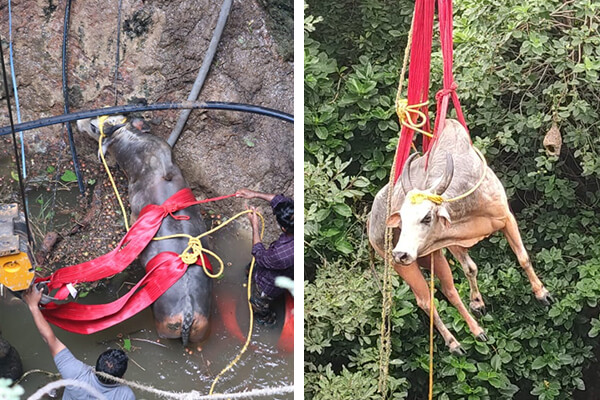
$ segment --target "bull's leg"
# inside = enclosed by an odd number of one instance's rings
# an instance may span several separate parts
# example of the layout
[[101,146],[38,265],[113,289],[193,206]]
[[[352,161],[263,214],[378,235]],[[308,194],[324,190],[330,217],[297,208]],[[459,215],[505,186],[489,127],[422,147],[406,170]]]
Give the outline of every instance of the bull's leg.
[[[431,309],[431,305],[428,285],[417,263],[415,262],[407,266],[394,265],[394,268],[401,278],[408,284],[416,298],[418,306],[422,309],[429,315]],[[440,318],[434,305],[433,307],[434,317],[434,323],[437,329],[444,339],[445,343],[451,352],[457,354],[465,354],[460,344],[444,324]]]
[[484,302],[478,288],[477,277],[478,270],[477,266],[468,254],[468,249],[458,246],[450,246],[448,249],[460,263],[469,283],[470,289],[470,308],[473,313],[478,316],[484,315],[486,311]]
[[[434,275],[440,280],[441,286],[441,290],[448,300],[458,311],[468,325],[469,329],[476,338],[481,341],[488,341],[484,331],[466,308],[455,287],[451,270],[449,265],[441,250],[440,250],[433,253],[434,261]],[[430,269],[430,256],[422,257],[423,266]]]
[[516,220],[513,215],[509,211],[505,226],[502,230],[505,235],[510,246],[517,257],[520,265],[524,270],[529,280],[532,287],[532,290],[536,298],[545,305],[549,305],[551,301],[551,295],[539,279],[532,267],[531,261],[523,244]]

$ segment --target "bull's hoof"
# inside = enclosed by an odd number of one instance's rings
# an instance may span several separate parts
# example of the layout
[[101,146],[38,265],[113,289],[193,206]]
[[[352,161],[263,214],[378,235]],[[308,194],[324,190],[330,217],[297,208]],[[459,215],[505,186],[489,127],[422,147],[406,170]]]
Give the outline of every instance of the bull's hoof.
[[466,354],[466,353],[460,344],[461,343],[455,342],[455,345],[450,347],[449,349],[451,353],[457,356],[465,356]]
[[487,335],[483,332],[476,336],[476,340],[480,341],[481,342],[487,342],[488,340],[488,339]]
[[539,302],[545,306],[549,307],[550,306],[555,303],[555,301],[552,295],[544,288],[542,294],[538,297],[537,295],[536,297]]
[[487,311],[485,306],[483,303],[479,303],[471,302],[469,306],[470,309],[472,313],[475,317],[480,318],[486,315]]
[[480,318],[487,314],[487,309],[486,311],[485,305],[482,305],[477,307],[475,306],[471,303],[469,306],[469,307],[471,310],[471,312],[475,317]]

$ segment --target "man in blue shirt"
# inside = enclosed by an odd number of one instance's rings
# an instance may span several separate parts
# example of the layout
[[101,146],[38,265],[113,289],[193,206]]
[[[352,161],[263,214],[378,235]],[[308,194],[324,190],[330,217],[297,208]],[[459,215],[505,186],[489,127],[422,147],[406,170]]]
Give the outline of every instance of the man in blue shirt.
[[[93,368],[76,359],[66,346],[56,337],[48,322],[44,318],[39,308],[39,304],[42,294],[34,285],[25,292],[23,299],[27,304],[36,325],[43,339],[47,343],[56,365],[63,379],[73,379],[86,384],[110,400],[135,400],[135,395],[129,387],[113,382],[108,378],[97,376]],[[122,377],[127,369],[128,357],[122,350],[111,349],[102,353],[99,357],[96,364],[96,371],[103,372],[118,378]],[[88,391],[78,387],[66,386],[63,396],[63,400],[79,400],[96,399],[96,396],[91,395]]]

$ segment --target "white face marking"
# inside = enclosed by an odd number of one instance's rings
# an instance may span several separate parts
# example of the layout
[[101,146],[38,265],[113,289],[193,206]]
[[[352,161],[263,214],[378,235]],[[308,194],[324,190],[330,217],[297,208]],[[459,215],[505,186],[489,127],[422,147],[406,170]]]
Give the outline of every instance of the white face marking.
[[417,191],[412,189],[405,198],[400,211],[402,226],[400,237],[393,251],[395,261],[404,265],[409,265],[417,259],[419,249],[422,248],[433,229],[436,229],[437,217],[435,211],[437,205],[429,200],[424,200],[414,205],[410,200],[410,195]]

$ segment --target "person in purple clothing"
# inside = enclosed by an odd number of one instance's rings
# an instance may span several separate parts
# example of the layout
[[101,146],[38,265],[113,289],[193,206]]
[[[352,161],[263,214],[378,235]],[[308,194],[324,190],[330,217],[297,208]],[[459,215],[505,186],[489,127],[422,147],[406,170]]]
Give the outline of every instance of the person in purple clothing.
[[[102,372],[121,379],[127,369],[128,357],[121,349],[110,349],[100,354],[96,363],[95,370],[74,357],[70,351],[55,335],[49,324],[45,319],[39,308],[39,303],[43,293],[32,285],[24,294],[23,299],[28,306],[36,326],[42,338],[48,346],[57,368],[63,379],[74,379],[83,384],[89,390],[74,386],[66,386],[63,396],[63,400],[90,400],[98,398],[98,394],[109,400],[135,400],[135,395],[129,387],[115,382],[108,378],[96,375],[96,371]],[[91,394],[88,390],[94,391],[96,395]]]
[[[294,265],[293,249],[294,245],[294,204],[292,199],[283,195],[268,194],[245,189],[241,189],[236,192],[237,197],[248,199],[258,198],[269,202],[282,232],[278,239],[272,243],[267,249],[261,241],[259,218],[255,212],[248,213],[253,232],[252,237],[252,254],[255,258],[252,293],[250,301],[252,305],[255,317],[259,323],[269,326],[275,325],[276,315],[271,306],[274,300],[283,294],[284,290],[275,285],[275,277],[283,276],[293,279]],[[250,208],[255,211],[254,207]]]

